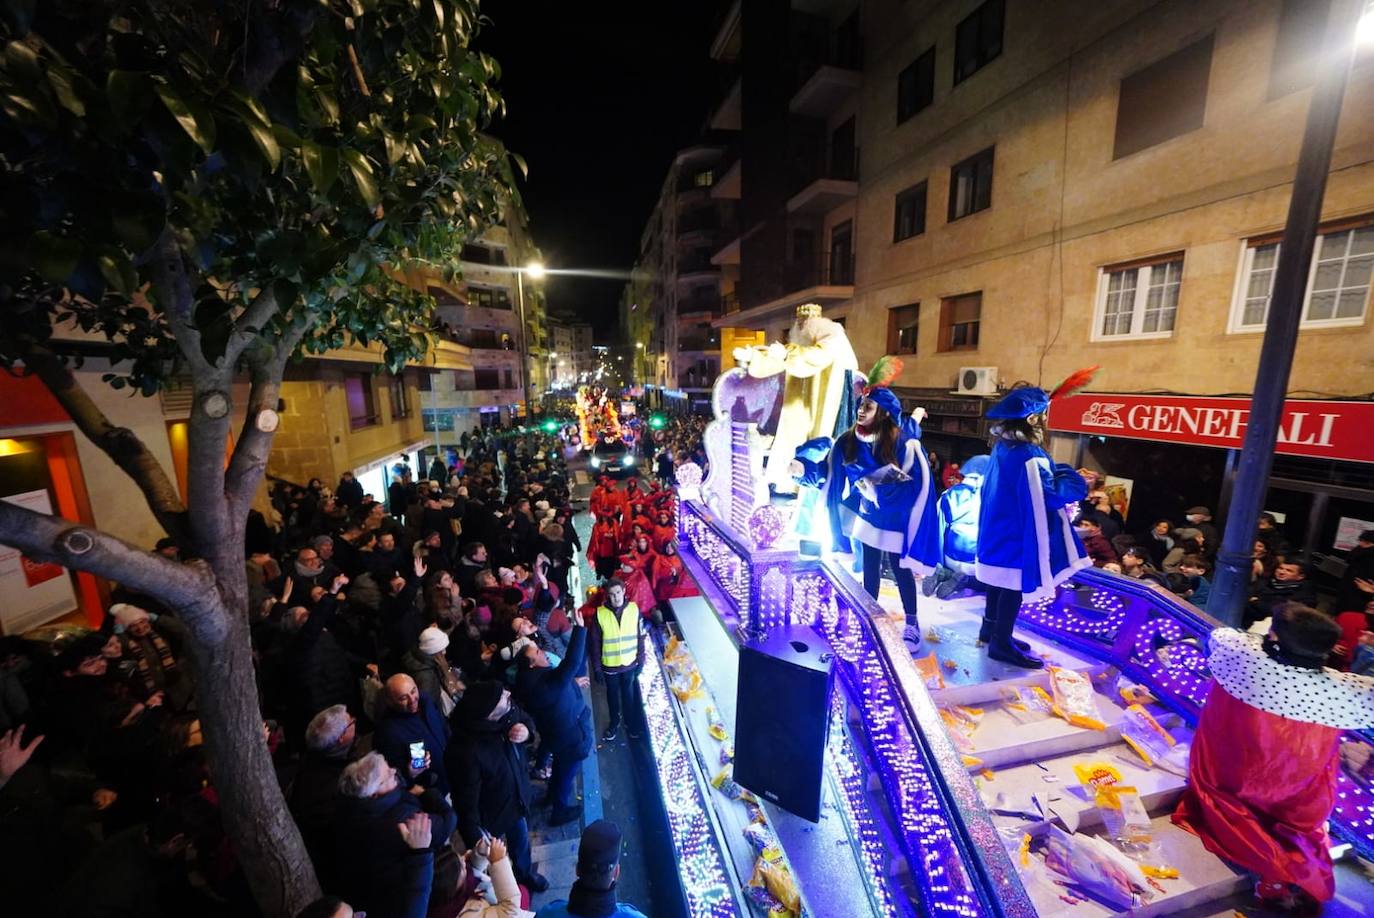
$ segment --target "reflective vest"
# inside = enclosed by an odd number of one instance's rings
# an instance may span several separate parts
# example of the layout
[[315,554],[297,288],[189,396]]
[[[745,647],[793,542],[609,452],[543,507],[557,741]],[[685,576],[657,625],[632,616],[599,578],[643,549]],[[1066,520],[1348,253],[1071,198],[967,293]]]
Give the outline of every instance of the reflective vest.
[[637,659],[641,616],[635,602],[627,602],[621,611],[619,620],[613,611],[605,606],[599,607],[596,614],[598,625],[602,633],[602,646],[601,663],[604,668],[620,668],[633,665]]

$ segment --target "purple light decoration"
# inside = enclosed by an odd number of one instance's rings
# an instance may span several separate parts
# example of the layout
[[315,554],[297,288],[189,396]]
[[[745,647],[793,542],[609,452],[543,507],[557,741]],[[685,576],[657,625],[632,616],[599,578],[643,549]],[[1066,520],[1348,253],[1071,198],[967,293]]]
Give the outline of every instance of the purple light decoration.
[[675,475],[675,479],[679,487],[689,489],[699,488],[703,479],[702,467],[693,462],[688,462],[678,466]]
[[839,792],[836,798],[837,808],[852,837],[857,841],[869,889],[882,915],[894,914],[893,893],[888,876],[882,869],[888,858],[877,822],[872,816],[865,790],[866,775],[845,729],[845,701],[840,693],[832,695],[831,723],[828,746],[828,763],[833,783]]
[[753,476],[749,452],[749,426],[739,422],[731,422],[731,498],[729,516],[732,527],[738,532],[746,531],[749,514],[753,508],[754,496]]
[[693,772],[693,763],[675,716],[657,651],[645,654],[645,663],[639,678],[661,794],[666,810],[689,914],[709,918],[731,918],[740,914],[726,872],[726,861],[710,819],[708,802]]
[[[1356,782],[1342,769],[1338,770],[1336,799],[1331,821],[1339,827],[1339,834],[1353,843],[1367,857],[1369,851],[1374,848],[1374,796],[1369,788]],[[1374,739],[1352,732],[1344,733],[1340,742],[1353,742],[1372,743]]]
[[754,509],[748,518],[748,530],[754,546],[759,549],[769,549],[783,533],[787,522],[785,515],[777,508],[770,504],[764,504]]

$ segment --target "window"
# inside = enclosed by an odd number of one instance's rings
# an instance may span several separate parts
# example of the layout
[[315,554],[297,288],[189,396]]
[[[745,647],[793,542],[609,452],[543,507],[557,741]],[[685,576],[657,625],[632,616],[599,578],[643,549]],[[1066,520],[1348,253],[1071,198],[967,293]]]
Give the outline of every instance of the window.
[[1197,129],[1203,125],[1214,36],[1210,35],[1124,78],[1120,87],[1113,159],[1118,159]]
[[894,216],[894,234],[893,241],[897,242],[923,234],[925,230],[925,215],[927,195],[927,182],[922,182],[897,194],[895,201]]
[[429,372],[419,372],[417,379],[417,390],[426,392],[435,391],[434,384],[434,374]]
[[948,220],[952,222],[965,216],[987,209],[991,204],[994,158],[994,148],[989,147],[952,167],[948,211]]
[[344,385],[351,429],[357,429],[377,424],[379,420],[375,406],[372,375],[368,373],[347,373],[344,377]]
[[481,391],[487,391],[500,389],[500,374],[498,368],[475,368],[473,372],[474,376],[474,389]]
[[935,53],[933,46],[920,55],[898,75],[897,100],[897,123],[902,123],[932,104],[933,100]]
[[404,375],[394,375],[387,378],[387,384],[390,401],[391,416],[393,420],[409,417],[410,409]]
[[1183,262],[1182,252],[1102,268],[1099,277],[1093,339],[1167,337],[1173,330],[1177,311]]
[[513,372],[509,367],[503,370],[504,384],[504,388],[510,389],[514,387]]
[[919,323],[919,303],[889,308],[888,317],[887,353],[902,355],[916,354]]
[[708,188],[714,184],[714,170],[709,169],[697,173],[694,177],[693,183],[695,187]]
[[1277,38],[1271,66],[1268,94],[1271,100],[1314,84],[1316,69],[1314,63],[1321,50],[1330,4],[1329,0],[1284,0],[1279,20]]
[[833,227],[831,231],[831,245],[828,283],[836,285],[846,285],[854,283],[854,262],[853,255],[852,222],[847,220]]
[[[1370,297],[1371,275],[1374,271],[1374,224],[1367,220],[1357,223],[1335,224],[1324,229],[1317,239],[1308,281],[1302,323],[1304,327],[1357,325],[1364,321]],[[1272,293],[1282,236],[1275,235],[1248,240],[1244,251],[1232,310],[1231,331],[1263,330]]]
[[976,349],[978,344],[981,308],[981,291],[958,296],[945,298],[941,300],[940,331],[937,349],[942,352]]
[[487,308],[510,309],[511,305],[508,290],[504,288],[492,288],[470,285],[468,289],[469,305]]
[[1004,0],[988,0],[957,25],[956,32],[955,62],[953,83],[957,85],[999,56],[1003,48]]

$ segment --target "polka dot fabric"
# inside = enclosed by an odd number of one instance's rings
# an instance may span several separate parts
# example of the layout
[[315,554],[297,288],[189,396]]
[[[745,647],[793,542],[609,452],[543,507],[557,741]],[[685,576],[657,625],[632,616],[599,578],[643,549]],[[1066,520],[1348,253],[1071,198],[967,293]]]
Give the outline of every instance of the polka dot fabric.
[[1343,729],[1362,729],[1374,726],[1374,679],[1328,669],[1311,670],[1285,665],[1269,657],[1262,647],[1262,636],[1233,629],[1218,629],[1212,633],[1209,666],[1218,683],[1234,697],[1261,710],[1284,718]]

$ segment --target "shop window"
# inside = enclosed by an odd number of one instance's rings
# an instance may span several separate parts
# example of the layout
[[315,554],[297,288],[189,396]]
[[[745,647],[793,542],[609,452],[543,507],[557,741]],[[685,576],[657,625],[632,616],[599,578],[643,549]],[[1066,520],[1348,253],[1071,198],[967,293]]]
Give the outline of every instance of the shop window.
[[954,165],[951,170],[948,212],[948,220],[952,222],[966,216],[989,208],[991,203],[994,161],[994,147],[989,147]]
[[355,430],[380,423],[376,408],[372,375],[366,372],[344,374],[344,385],[349,414],[350,428]]
[[[393,375],[388,378],[387,382],[392,420],[404,419],[410,415],[410,407],[404,375]],[[429,374],[421,374],[426,377]]]
[[959,23],[956,29],[955,46],[954,85],[958,84],[998,57],[1002,53],[1005,5],[1004,0],[988,0]]
[[1203,126],[1214,36],[1210,35],[1124,78],[1120,86],[1113,159],[1122,158]]
[[[1347,222],[1326,226],[1317,238],[1307,285],[1302,321],[1303,328],[1335,327],[1364,324],[1370,298],[1371,276],[1374,272],[1374,221],[1365,218],[1358,222]],[[1233,332],[1264,330],[1280,251],[1281,234],[1245,241],[1229,328]]]
[[1178,304],[1183,263],[1183,253],[1172,254],[1101,268],[1099,274],[1093,340],[1168,337],[1174,328]]
[[888,310],[887,353],[900,355],[912,355],[917,353],[917,344],[919,325],[919,303],[893,307]]
[[925,215],[927,199],[927,183],[924,181],[897,194],[894,209],[894,243],[923,234],[925,230]]
[[981,291],[968,294],[944,298],[941,302],[940,327],[938,350],[942,352],[974,350],[978,347],[981,312]]
[[899,73],[897,89],[897,123],[900,124],[931,105],[933,101],[935,50],[933,45]]
[[1321,52],[1330,4],[1329,0],[1284,0],[1280,14],[1276,41],[1270,70],[1268,97],[1274,99],[1312,85],[1317,71],[1316,63]]

